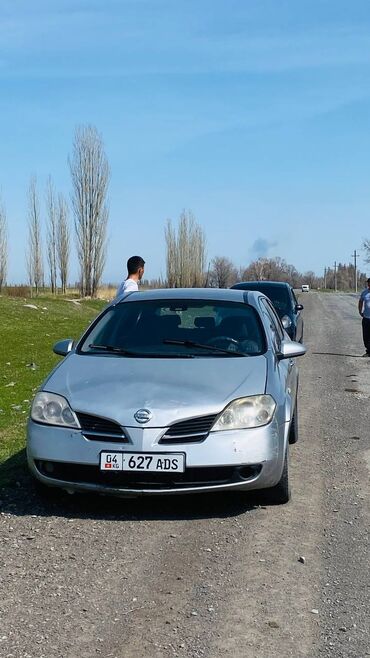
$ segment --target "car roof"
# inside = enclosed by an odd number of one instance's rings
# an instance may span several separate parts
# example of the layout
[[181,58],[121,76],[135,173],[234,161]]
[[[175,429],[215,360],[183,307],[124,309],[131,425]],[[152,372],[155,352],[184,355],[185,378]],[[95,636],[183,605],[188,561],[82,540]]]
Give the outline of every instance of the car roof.
[[248,290],[250,286],[250,289],[258,290],[264,287],[280,287],[291,288],[290,284],[286,282],[281,282],[266,280],[262,280],[260,281],[251,281],[241,282],[236,284],[231,288],[235,289]]
[[115,305],[131,301],[167,300],[179,300],[184,299],[225,302],[252,303],[256,301],[255,293],[251,292],[247,293],[245,290],[210,288],[172,288],[168,289],[154,289],[129,293],[120,299],[114,301]]

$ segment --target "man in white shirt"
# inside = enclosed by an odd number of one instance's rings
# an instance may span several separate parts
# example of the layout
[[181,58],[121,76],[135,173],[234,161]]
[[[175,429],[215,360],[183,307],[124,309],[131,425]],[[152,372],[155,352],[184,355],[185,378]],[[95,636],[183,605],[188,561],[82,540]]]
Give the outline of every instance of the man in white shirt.
[[117,290],[116,297],[120,297],[123,295],[133,291],[138,291],[138,282],[142,279],[144,272],[145,261],[141,257],[137,256],[133,256],[128,259],[127,263],[127,267],[128,275],[126,279],[120,285]]
[[363,340],[366,351],[363,356],[370,357],[370,278],[367,278],[367,284],[368,288],[362,291],[358,304],[358,309],[360,314],[362,318],[362,322]]

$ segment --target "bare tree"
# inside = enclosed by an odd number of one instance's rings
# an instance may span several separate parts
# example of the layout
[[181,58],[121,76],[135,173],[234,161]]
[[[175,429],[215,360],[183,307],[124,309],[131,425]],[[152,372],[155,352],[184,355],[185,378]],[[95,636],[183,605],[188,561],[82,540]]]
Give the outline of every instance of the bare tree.
[[227,288],[234,284],[237,281],[238,275],[237,269],[229,259],[225,257],[215,257],[212,261],[212,266],[209,277],[209,282],[211,287],[223,288]]
[[267,278],[268,263],[268,259],[261,257],[254,261],[243,271],[241,279],[245,280],[263,280]]
[[57,216],[56,235],[56,244],[57,266],[58,267],[62,293],[65,294],[68,280],[70,248],[70,234],[68,218],[68,207],[63,195],[60,194],[58,198]]
[[206,249],[206,239],[205,234],[200,225],[196,223],[192,215],[190,215],[190,238],[191,250],[193,254],[193,260],[192,267],[190,270],[191,274],[190,278],[193,282],[193,287],[203,287],[205,282],[205,277],[204,273],[205,269]]
[[5,207],[0,198],[0,292],[2,291],[2,287],[5,285],[7,273],[8,257],[8,240],[7,223],[6,212]]
[[[293,288],[296,288],[301,285],[305,281],[302,281],[302,276],[298,271],[294,265],[288,265],[290,264],[286,265],[286,270],[287,276],[286,280],[290,283]],[[312,278],[312,287],[317,287],[317,285],[315,286]]]
[[176,233],[172,225],[171,220],[167,220],[167,223],[165,229],[166,253],[166,260],[167,282],[168,287],[172,288],[176,287],[177,279],[177,265],[176,261],[177,253],[176,237]]
[[43,281],[43,263],[42,250],[41,227],[39,201],[38,199],[36,177],[32,177],[30,181],[28,196],[28,224],[29,236],[27,258],[27,265],[29,282],[31,287],[35,286],[36,296]]
[[54,295],[57,291],[57,210],[56,205],[55,192],[51,177],[49,177],[47,183],[46,196],[47,218],[47,256],[49,267],[51,291]]
[[242,278],[245,280],[260,280],[283,281],[289,282],[293,286],[297,286],[300,280],[301,276],[294,266],[289,264],[279,256],[274,258],[260,258],[249,265],[242,274]]
[[310,270],[308,271],[307,271],[302,275],[302,279],[303,283],[307,283],[310,287],[312,290],[312,288],[316,288],[318,287],[317,282],[317,278],[314,272]]
[[177,231],[172,226],[171,220],[168,220],[165,229],[167,276],[167,285],[170,287],[198,287],[204,285],[205,253],[206,240],[204,232],[200,225],[196,222],[194,215],[189,211],[183,211],[179,219]]
[[366,263],[370,263],[370,238],[366,238],[368,239],[364,239],[363,244],[362,246],[366,253],[366,255],[364,259]]
[[89,125],[76,128],[72,157],[69,161],[73,190],[72,197],[78,256],[80,267],[80,291],[83,296],[95,296],[100,282],[104,267],[106,255],[106,231],[108,219],[108,209],[106,203],[106,197],[110,173],[109,166],[104,150],[102,138],[94,126]]

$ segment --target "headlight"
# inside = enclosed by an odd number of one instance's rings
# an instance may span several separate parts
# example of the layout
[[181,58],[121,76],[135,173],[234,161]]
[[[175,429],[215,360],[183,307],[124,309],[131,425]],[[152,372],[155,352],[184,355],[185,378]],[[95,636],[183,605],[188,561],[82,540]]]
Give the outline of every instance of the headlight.
[[65,427],[80,428],[80,425],[76,416],[70,407],[66,399],[59,395],[47,392],[40,392],[35,395],[31,410],[31,416],[32,420],[41,423]]
[[276,406],[274,399],[269,395],[256,395],[235,400],[228,405],[222,413],[210,431],[214,431],[239,429],[256,428],[268,424],[272,419]]

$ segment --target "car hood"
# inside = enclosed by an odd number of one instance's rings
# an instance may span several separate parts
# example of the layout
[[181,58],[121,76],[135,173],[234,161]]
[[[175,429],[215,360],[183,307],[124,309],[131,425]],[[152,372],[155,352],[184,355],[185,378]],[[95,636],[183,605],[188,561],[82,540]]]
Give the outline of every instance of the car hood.
[[152,418],[144,427],[165,427],[176,420],[219,412],[231,401],[239,397],[265,393],[267,364],[266,356],[244,357],[174,359],[142,358],[138,359],[107,356],[80,355],[72,353],[51,374],[44,384],[43,389],[64,396],[69,402],[73,410],[109,418],[126,427],[140,427],[134,417],[136,411],[143,408],[148,409],[152,412]]

